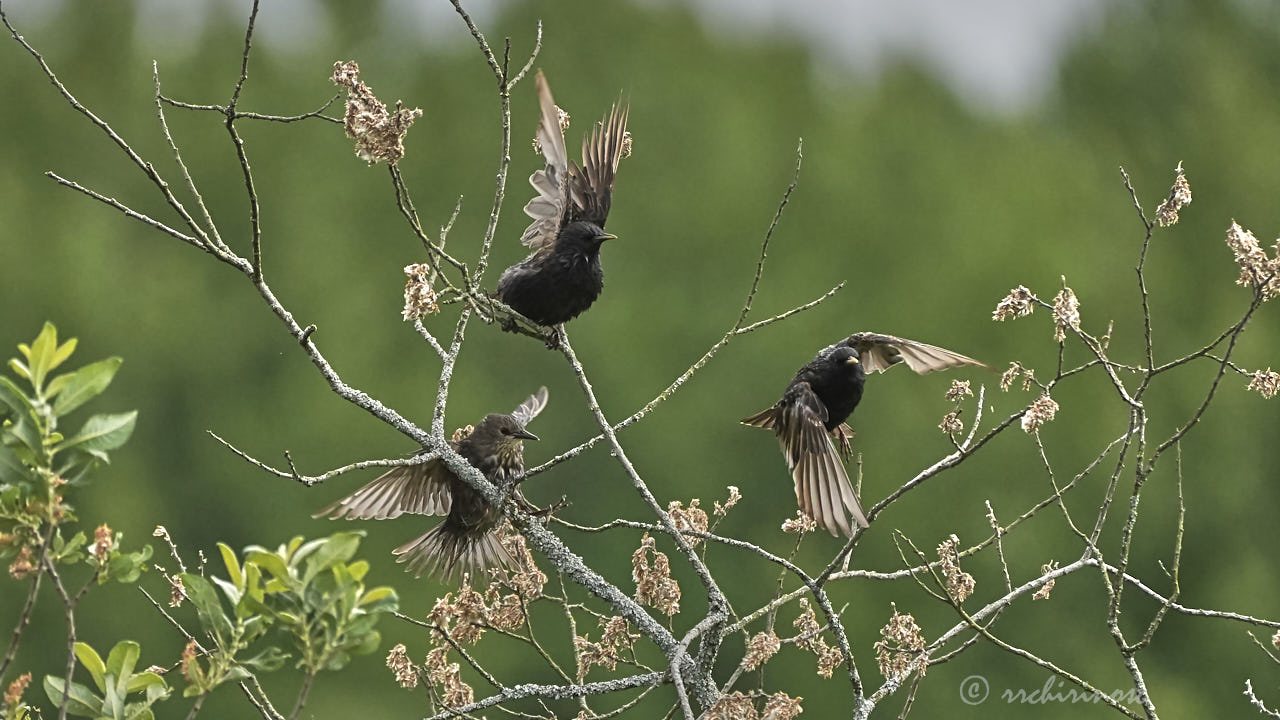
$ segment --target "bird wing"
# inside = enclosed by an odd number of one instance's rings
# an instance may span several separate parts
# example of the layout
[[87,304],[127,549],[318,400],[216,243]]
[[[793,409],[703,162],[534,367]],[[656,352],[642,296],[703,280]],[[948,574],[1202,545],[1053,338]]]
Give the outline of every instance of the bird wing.
[[583,163],[580,167],[573,163],[570,168],[570,202],[566,223],[584,219],[604,228],[610,208],[617,169],[622,156],[629,110],[627,106],[615,102],[606,118],[594,126],[584,138],[582,147]]
[[563,225],[569,191],[569,161],[559,118],[559,110],[555,103],[544,75],[540,70],[535,77],[541,111],[539,125],[535,135],[545,160],[545,167],[531,174],[529,181],[537,192],[536,196],[525,205],[524,212],[534,219],[522,236],[521,243],[536,250],[552,246]]
[[849,336],[843,343],[857,350],[865,373],[883,372],[896,364],[905,362],[907,366],[919,375],[960,366],[972,366],[987,367],[984,363],[943,348],[894,336],[870,332],[861,332]]
[[451,505],[450,481],[453,476],[441,459],[436,458],[419,464],[395,467],[359,489],[315,513],[313,517],[329,517],[333,519],[391,519],[407,513],[426,515],[446,515]]
[[548,390],[544,385],[535,394],[531,395],[520,405],[512,412],[512,416],[517,420],[522,427],[526,427],[546,406],[548,399]]
[[[861,527],[867,527],[868,523],[854,492],[840,457],[824,426],[828,416],[826,408],[807,382],[801,381],[790,386],[780,402],[773,410],[772,425],[778,435],[788,466],[792,472],[797,500],[803,511],[834,535],[840,533],[852,535],[849,516]],[[745,422],[759,418],[761,413]]]

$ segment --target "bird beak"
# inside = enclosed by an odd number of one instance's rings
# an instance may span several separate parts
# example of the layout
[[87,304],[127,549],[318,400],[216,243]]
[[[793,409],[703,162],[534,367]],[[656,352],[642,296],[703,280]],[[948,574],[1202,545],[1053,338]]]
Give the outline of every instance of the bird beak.
[[514,433],[513,432],[513,437],[527,439],[536,441],[540,439],[536,435],[526,430],[522,429]]
[[609,233],[601,233],[594,238],[600,242],[607,240],[617,239],[617,236]]
[[853,365],[860,364],[859,358],[855,356],[851,356],[846,360],[846,364]]

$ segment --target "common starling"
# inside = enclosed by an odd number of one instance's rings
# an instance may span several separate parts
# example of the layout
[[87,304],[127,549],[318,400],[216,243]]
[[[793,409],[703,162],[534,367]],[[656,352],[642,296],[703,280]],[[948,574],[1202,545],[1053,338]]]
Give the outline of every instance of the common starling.
[[[436,458],[420,464],[396,467],[358,490],[317,512],[313,517],[360,519],[392,519],[406,512],[425,515],[446,515],[445,520],[424,534],[396,548],[397,562],[407,563],[407,570],[420,577],[425,571],[449,579],[457,568],[472,573],[511,562],[495,531],[503,515],[469,485],[456,477],[441,459]],[[489,480],[500,486],[523,471],[523,439],[538,440],[526,427],[546,406],[548,390],[543,386],[510,414],[488,414],[469,435],[451,446]]]
[[545,168],[532,173],[530,183],[539,193],[523,209],[533,219],[520,241],[533,250],[529,256],[502,272],[497,287],[497,296],[507,305],[538,324],[552,326],[565,322],[585,311],[600,295],[604,281],[599,255],[602,242],[616,237],[604,231],[618,164],[624,152],[628,109],[615,103],[606,119],[583,137],[583,165],[569,161],[558,110],[542,72],[535,77],[542,112],[536,138],[546,161]]
[[823,349],[797,373],[776,405],[741,421],[745,425],[773,430],[778,437],[794,482],[797,501],[804,512],[835,535],[841,532],[851,536],[850,514],[858,527],[868,527],[868,522],[851,485],[833,438],[847,450],[853,431],[844,423],[860,402],[867,373],[884,371],[901,362],[919,374],[965,365],[986,366],[976,360],[936,346],[879,333],[861,332]]

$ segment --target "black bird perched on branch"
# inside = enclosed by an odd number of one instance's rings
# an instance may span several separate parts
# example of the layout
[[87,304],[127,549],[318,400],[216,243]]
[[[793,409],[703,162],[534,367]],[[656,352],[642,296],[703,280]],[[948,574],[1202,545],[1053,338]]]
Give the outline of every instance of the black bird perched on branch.
[[859,527],[868,527],[868,522],[847,476],[841,456],[832,440],[836,439],[847,453],[853,431],[844,423],[860,402],[867,373],[884,371],[896,364],[903,363],[919,374],[966,365],[986,367],[983,363],[942,348],[893,336],[863,331],[823,349],[797,373],[776,405],[741,421],[745,425],[773,430],[778,437],[794,482],[797,501],[803,512],[834,534],[852,535],[849,515]]
[[565,322],[585,311],[598,298],[603,286],[603,274],[599,259],[601,243],[616,237],[605,232],[617,167],[628,146],[627,126],[628,108],[615,103],[606,119],[584,136],[582,167],[568,159],[560,114],[542,72],[535,77],[542,114],[535,138],[546,161],[545,168],[532,173],[529,181],[539,194],[523,208],[533,220],[520,240],[534,251],[521,262],[504,270],[497,285],[497,296],[507,305],[538,324],[552,326]]
[[[446,515],[445,520],[426,533],[404,544],[393,551],[416,577],[428,571],[448,579],[458,568],[472,573],[511,562],[495,531],[503,515],[469,485],[455,476],[439,457],[422,463],[394,468],[358,490],[317,512],[313,517],[328,516],[335,519],[392,519],[406,512],[425,515]],[[488,414],[467,437],[451,445],[459,454],[499,487],[523,471],[523,439],[538,440],[526,427],[546,406],[548,391],[543,386],[510,414]],[[527,505],[517,489],[517,501]]]

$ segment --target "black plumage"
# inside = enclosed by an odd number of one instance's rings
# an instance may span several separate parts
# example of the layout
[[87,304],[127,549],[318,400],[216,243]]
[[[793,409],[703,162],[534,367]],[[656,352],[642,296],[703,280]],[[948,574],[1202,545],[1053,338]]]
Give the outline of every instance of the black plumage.
[[602,242],[616,237],[605,231],[618,164],[623,156],[628,112],[627,107],[615,103],[606,119],[584,136],[582,166],[568,159],[559,113],[544,75],[539,71],[536,82],[542,114],[536,135],[546,166],[532,174],[529,181],[539,194],[525,206],[525,212],[533,219],[520,240],[533,251],[529,256],[501,273],[496,294],[504,303],[540,325],[553,326],[567,321],[588,309],[603,289],[603,273],[599,257]]
[[[437,458],[422,463],[394,468],[358,490],[317,512],[314,517],[357,519],[391,519],[406,513],[446,516],[445,520],[426,533],[400,546],[393,551],[416,577],[428,572],[448,579],[457,570],[474,573],[511,562],[495,531],[502,518],[501,510],[492,506],[468,484],[457,478],[441,459]],[[488,414],[468,436],[450,445],[469,463],[500,487],[523,471],[523,439],[538,439],[525,428],[545,407],[548,397],[547,389],[543,387],[509,414]]]
[[846,449],[853,433],[844,423],[861,401],[867,373],[882,372],[901,362],[919,374],[965,365],[984,366],[980,362],[954,352],[927,344],[883,334],[864,332],[855,334],[822,350],[796,373],[780,400],[774,406],[743,420],[744,424],[773,430],[777,436],[794,481],[796,498],[801,509],[833,534],[852,534],[851,518],[856,526],[867,528],[868,521],[854,492],[833,439]]

